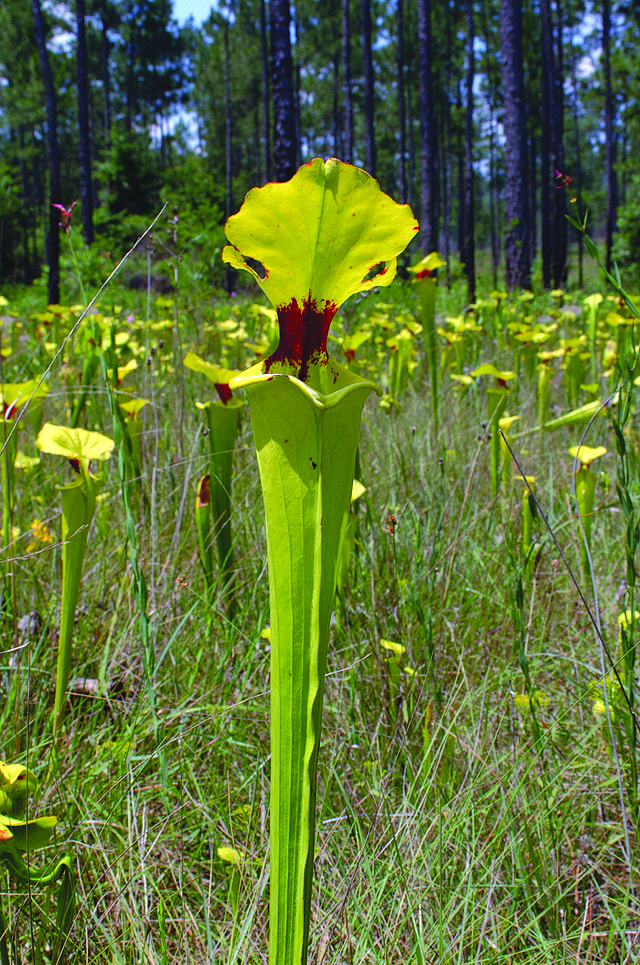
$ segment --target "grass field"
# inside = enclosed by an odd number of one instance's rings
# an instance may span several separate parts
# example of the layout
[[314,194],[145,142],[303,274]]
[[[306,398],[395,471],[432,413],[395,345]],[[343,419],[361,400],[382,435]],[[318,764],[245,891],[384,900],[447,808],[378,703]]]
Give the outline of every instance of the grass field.
[[[637,961],[639,945],[636,748],[632,720],[584,605],[541,518],[532,521],[539,547],[533,566],[522,543],[522,490],[513,465],[493,480],[486,375],[456,381],[485,362],[514,373],[506,408],[519,418],[508,431],[523,471],[536,477],[536,496],[601,628],[632,703],[637,686],[633,659],[622,654],[618,616],[634,606],[627,559],[638,500],[638,416],[633,389],[628,414],[614,406],[594,419],[584,442],[609,449],[592,467],[597,478],[592,538],[593,584],[583,575],[570,446],[580,443],[586,420],[539,432],[538,351],[552,351],[548,420],[615,391],[618,360],[629,357],[633,327],[606,317],[630,314],[614,300],[601,302],[594,344],[586,340],[585,292],[483,300],[466,315],[460,286],[438,294],[439,428],[435,434],[422,333],[414,330],[400,376],[393,337],[421,320],[412,284],[396,280],[392,288],[347,303],[332,351],[340,358],[342,333],[370,332],[352,364],[398,396],[365,408],[357,474],[366,491],[357,503],[357,537],[333,620],[320,764],[317,850],[310,958],[317,965],[617,963]],[[247,408],[242,413],[234,465],[232,523],[236,571],[236,608],[229,612],[220,583],[207,595],[199,562],[193,509],[197,479],[207,470],[207,442],[195,402],[212,397],[208,380],[181,365],[189,349],[214,362],[240,369],[268,339],[274,322],[254,303],[255,293],[213,298],[186,284],[176,297],[137,296],[112,285],[47,373],[48,394],[18,428],[20,451],[34,458],[36,429],[45,421],[67,426],[81,393],[82,366],[98,333],[113,366],[137,361],[119,388],[150,401],[143,410],[139,480],[111,458],[89,538],[74,639],[71,693],[62,742],[52,742],[51,721],[61,586],[60,486],[72,477],[63,459],[45,455],[16,470],[6,561],[1,677],[3,760],[28,765],[43,783],[36,812],[58,815],[55,837],[32,861],[42,865],[67,852],[79,877],[75,920],[62,960],[97,963],[257,963],[266,961],[268,922],[269,763],[269,602],[261,495]],[[3,384],[42,376],[79,312],[42,313],[17,291],[2,311]],[[16,962],[50,961],[52,894],[5,881],[1,899]],[[80,424],[114,437],[105,380],[95,366]],[[627,448],[626,505],[615,490],[621,471],[614,422]],[[148,643],[144,644],[137,565],[146,582]],[[236,849],[238,863],[222,860],[218,848]],[[537,340],[515,337],[524,331],[548,333]],[[574,352],[562,341],[581,337]]]

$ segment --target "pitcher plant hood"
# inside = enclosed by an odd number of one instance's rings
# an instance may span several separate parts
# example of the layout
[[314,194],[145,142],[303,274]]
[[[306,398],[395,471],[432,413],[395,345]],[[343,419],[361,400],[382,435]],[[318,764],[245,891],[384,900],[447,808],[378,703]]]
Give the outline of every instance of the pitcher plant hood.
[[[381,190],[378,182],[363,170],[338,160],[317,158],[300,168],[289,182],[268,184],[249,192],[240,211],[227,220],[225,231],[229,243],[222,251],[223,260],[238,269],[249,271],[278,313],[279,343],[273,354],[230,384],[235,389],[254,376],[276,373],[293,376],[320,389],[319,374],[313,367],[327,365],[327,336],[334,314],[350,295],[390,284],[396,274],[397,257],[418,232],[418,225],[409,206],[399,204]],[[337,376],[335,368],[327,381],[335,384]]]

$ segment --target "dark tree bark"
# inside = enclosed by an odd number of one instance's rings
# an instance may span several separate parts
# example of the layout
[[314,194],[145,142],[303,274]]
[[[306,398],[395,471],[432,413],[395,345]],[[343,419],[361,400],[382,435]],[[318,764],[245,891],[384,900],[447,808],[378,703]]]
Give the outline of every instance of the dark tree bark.
[[606,269],[611,272],[612,264],[612,254],[613,236],[616,228],[617,208],[616,143],[614,131],[614,107],[611,80],[610,45],[611,11],[610,0],[603,0],[602,15],[602,35],[605,88],[605,106],[604,117],[606,162],[605,160],[607,193],[606,197],[606,221],[605,232],[606,254]]
[[57,210],[52,207],[52,203],[62,203],[60,196],[61,185],[60,176],[60,161],[57,128],[57,108],[55,88],[46,42],[46,32],[40,0],[31,0],[35,31],[36,44],[38,52],[45,96],[47,123],[47,154],[49,175],[48,222],[46,245],[48,272],[48,304],[60,304],[60,253],[59,216]]
[[101,65],[103,89],[104,122],[105,136],[105,145],[108,152],[110,148],[111,116],[111,88],[110,65],[110,44],[108,36],[108,22],[106,4],[106,0],[101,0],[100,15],[101,13]]
[[362,30],[364,77],[364,119],[365,141],[365,162],[367,171],[375,178],[377,165],[375,132],[375,99],[374,72],[372,50],[372,36],[371,7],[370,0],[361,0],[362,18]]
[[566,280],[566,264],[568,235],[566,217],[566,200],[565,191],[557,189],[556,172],[563,173],[564,162],[563,143],[563,84],[561,52],[561,21],[559,1],[556,6],[558,16],[557,33],[555,40],[550,0],[542,0],[540,5],[542,38],[542,101],[541,200],[543,277],[544,287],[562,287]]
[[500,258],[500,235],[497,227],[498,217],[496,212],[497,208],[496,191],[495,135],[493,123],[490,128],[489,141],[489,169],[490,173],[489,184],[490,241],[492,260],[493,286],[495,291],[498,287],[498,269]]
[[254,123],[254,150],[255,160],[256,184],[260,185],[265,183],[262,170],[263,156],[260,125],[260,114],[257,102],[254,107],[253,115]]
[[93,212],[93,187],[89,113],[88,63],[85,22],[85,0],[76,0],[77,46],[77,79],[78,101],[79,145],[81,212],[83,237],[88,246],[94,242]]
[[421,152],[420,166],[421,176],[421,245],[423,254],[428,254],[438,248],[437,199],[437,170],[436,129],[433,94],[432,67],[431,7],[430,0],[418,0],[418,32]]
[[[456,237],[458,254],[461,260],[464,247],[465,218],[464,217],[465,211],[464,190],[465,186],[464,175],[464,149],[463,136],[459,125],[456,125],[456,132],[454,153],[456,160],[458,212]],[[462,116],[462,81],[459,79],[456,89],[456,109],[458,117]]]
[[537,252],[537,230],[538,196],[537,190],[538,184],[538,162],[537,143],[535,138],[531,137],[528,142],[528,175],[527,179],[528,185],[529,225],[529,264],[533,265]]
[[521,0],[501,0],[500,13],[501,59],[504,108],[505,164],[505,186],[504,199],[506,226],[505,241],[506,276],[507,288],[512,291],[515,287],[531,288],[531,280],[526,169],[525,103],[524,98],[522,35],[522,15]]
[[340,159],[342,155],[342,124],[340,110],[340,52],[337,48],[333,54],[332,61],[333,82],[332,89],[332,134],[333,156]]
[[226,179],[226,218],[230,217],[233,211],[232,170],[232,110],[230,88],[230,61],[229,38],[229,23],[225,16],[224,23],[224,96],[225,122],[225,157]]
[[[443,166],[442,177],[443,215],[443,257],[446,264],[445,271],[447,288],[451,280],[451,265],[450,234],[452,211],[453,159],[455,155],[452,145],[452,128],[451,105],[454,86],[452,81],[453,41],[452,20],[450,6],[445,4],[445,15],[446,51],[445,59],[444,80],[446,95],[444,99],[443,124]],[[457,232],[459,241],[462,242],[461,219],[458,218]]]
[[[581,186],[583,182],[582,171],[582,149],[579,122],[578,83],[577,75],[579,58],[581,53],[581,39],[578,37],[578,44],[571,43],[570,49],[571,53],[571,63],[572,93],[571,106],[573,126],[575,161],[575,175],[576,195],[579,212],[583,210],[581,195]],[[577,235],[578,251],[578,287],[583,288],[584,275],[583,271],[584,253],[584,241],[582,233],[578,231]]]
[[475,67],[474,58],[474,17],[473,0],[466,0],[467,42],[466,101],[465,120],[465,151],[464,236],[461,257],[464,266],[467,283],[468,300],[471,305],[475,302],[475,284],[476,280],[475,265],[474,187],[473,154],[473,88]]
[[[495,62],[492,57],[486,62],[487,80],[484,93],[489,122],[488,130],[489,152],[489,177],[487,189],[489,208],[489,218],[491,261],[494,291],[498,288],[498,275],[500,260],[502,234],[498,228],[499,213],[500,205],[498,199],[498,173],[502,169],[497,160],[496,138],[497,128],[498,103],[502,96],[501,66],[497,57]],[[487,14],[487,3],[481,3],[479,9],[486,48],[490,50],[494,48],[494,44]]]
[[[553,91],[552,158],[553,169],[551,174],[555,177],[556,170],[563,172],[565,167],[564,150],[564,78],[563,55],[563,29],[561,0],[555,0],[556,23],[555,30],[555,48],[553,82]],[[566,285],[567,275],[568,234],[567,209],[567,191],[555,189],[552,198],[552,263],[554,286],[561,289]]]
[[349,0],[342,0],[342,76],[344,119],[344,160],[351,163],[353,159],[353,110],[351,84],[351,46]]
[[545,289],[551,289],[551,265],[552,261],[551,246],[551,134],[550,130],[553,92],[552,79],[552,46],[545,42],[545,33],[550,31],[550,13],[547,0],[542,0],[542,7],[546,7],[546,18],[549,25],[546,29],[542,25],[542,103],[540,161],[540,209],[541,243],[543,285]]
[[284,181],[290,179],[295,173],[298,154],[298,141],[296,127],[296,115],[294,98],[293,71],[290,32],[290,10],[288,0],[271,0],[270,7],[272,86],[274,125],[274,172],[276,181]]
[[[232,160],[232,110],[230,88],[230,61],[229,38],[229,23],[226,16],[224,16],[223,32],[224,50],[224,100],[225,122],[225,171],[226,175],[225,208],[225,215],[227,219],[231,216],[233,209],[233,192],[232,187],[233,183]],[[225,285],[227,293],[231,293],[233,285],[233,272],[229,265],[225,265]]]
[[[298,25],[294,15],[291,19],[293,38],[292,58],[293,72],[294,107],[295,129],[296,151],[296,159],[295,168],[298,169],[302,162],[302,153],[301,149],[302,135],[301,110],[301,64],[295,55],[298,44]],[[295,15],[295,6],[292,10]]]
[[406,142],[406,116],[405,93],[405,60],[404,37],[404,23],[403,0],[397,0],[396,13],[397,47],[397,78],[398,100],[399,154],[399,177],[400,199],[402,203],[407,203]]
[[[125,111],[125,128],[128,133],[132,130],[132,122],[133,118],[136,82],[135,75],[135,68],[137,56],[137,26],[133,9],[132,9],[128,21],[127,30],[128,28],[127,47],[127,63],[125,97],[126,108]],[[133,8],[133,3],[129,5]]]
[[263,124],[264,177],[267,182],[271,180],[271,148],[270,125],[270,95],[269,72],[269,62],[267,38],[265,0],[260,0],[260,30],[261,44],[262,78]]
[[[407,203],[413,207],[413,201],[415,186],[416,152],[414,133],[414,122],[413,103],[411,85],[407,86],[407,116],[408,138],[408,184]],[[410,78],[412,74],[412,64],[410,58],[407,63],[407,74]]]

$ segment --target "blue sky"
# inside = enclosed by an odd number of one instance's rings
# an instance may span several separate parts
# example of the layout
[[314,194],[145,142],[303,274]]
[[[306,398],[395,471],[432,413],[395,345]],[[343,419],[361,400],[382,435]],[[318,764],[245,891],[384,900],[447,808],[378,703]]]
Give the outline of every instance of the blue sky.
[[174,14],[175,19],[181,24],[192,15],[197,25],[201,24],[208,16],[212,7],[215,6],[215,0],[173,0]]

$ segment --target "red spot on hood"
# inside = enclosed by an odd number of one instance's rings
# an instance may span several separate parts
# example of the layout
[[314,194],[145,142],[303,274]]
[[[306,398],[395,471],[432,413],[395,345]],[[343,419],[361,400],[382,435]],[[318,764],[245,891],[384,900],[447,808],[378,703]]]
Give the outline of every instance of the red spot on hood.
[[221,401],[226,405],[232,397],[232,392],[228,384],[229,383],[219,383],[217,382],[213,384],[215,388]]
[[291,302],[277,308],[280,337],[278,347],[265,363],[267,373],[274,362],[288,363],[299,368],[298,376],[302,382],[307,380],[309,362],[325,362],[327,357],[326,343],[330,325],[337,309],[336,303],[326,302],[321,310],[314,299],[304,301],[300,306],[295,298]]

